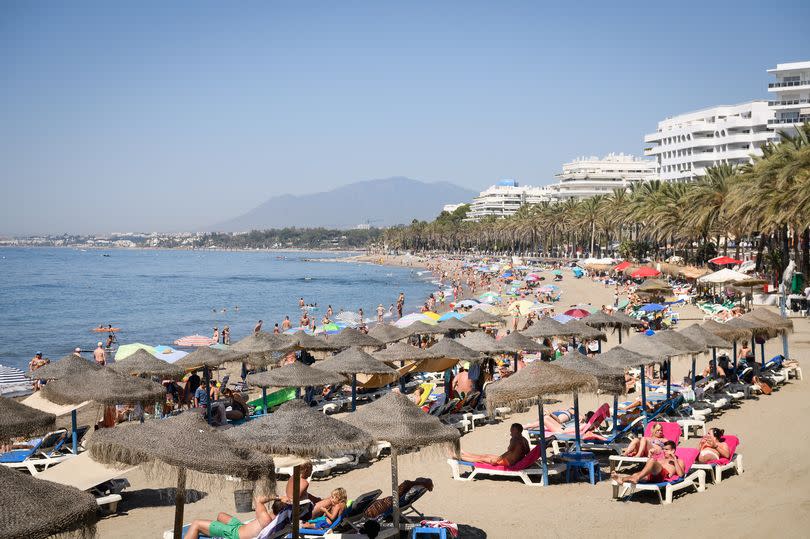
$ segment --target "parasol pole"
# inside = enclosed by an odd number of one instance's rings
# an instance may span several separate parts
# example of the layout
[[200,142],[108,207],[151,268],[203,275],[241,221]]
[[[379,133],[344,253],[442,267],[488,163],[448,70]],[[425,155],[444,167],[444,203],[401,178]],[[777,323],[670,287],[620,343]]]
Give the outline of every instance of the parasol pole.
[[211,417],[211,410],[212,406],[211,397],[210,376],[210,372],[208,366],[204,366],[203,370],[204,374],[204,378],[206,383],[206,390],[208,393],[208,405],[206,411],[206,420],[210,425]]
[[641,365],[641,383],[642,405],[642,410],[643,424],[646,429],[647,423],[646,397],[646,376],[645,369],[644,365]]
[[183,521],[184,507],[186,496],[185,486],[186,484],[186,467],[178,467],[177,486],[175,496],[175,515],[173,537],[178,539],[182,537]]
[[712,376],[715,380],[717,377],[717,358],[716,347],[712,347]]
[[71,417],[72,439],[72,451],[74,455],[78,454],[77,447],[77,410],[73,409],[71,412]]
[[618,431],[618,395],[614,395],[613,412],[613,431],[615,435]]
[[[780,314],[783,318],[787,319],[786,301],[786,296],[787,290],[783,283],[781,287],[780,302]],[[789,360],[789,348],[787,332],[783,332],[782,334],[783,356],[785,360]]]
[[762,341],[760,344],[760,348],[761,354],[760,352],[761,360],[761,364],[762,368],[764,368],[766,363],[765,358],[765,350],[764,348],[765,344],[765,340],[763,336]]
[[397,534],[399,534],[400,526],[399,528],[400,520],[400,510],[398,488],[398,479],[397,475],[398,467],[397,461],[398,453],[398,448],[392,443],[391,450],[391,469],[392,491],[392,503],[393,525],[394,529],[397,530]]
[[357,375],[355,372],[352,376],[352,382],[351,405],[351,410],[354,411],[356,410],[356,405],[357,383]]
[[671,399],[671,358],[666,359],[667,371],[666,390],[667,400]]
[[293,488],[292,511],[292,529],[291,531],[292,539],[298,539],[299,535],[300,502],[300,465],[295,465],[293,468]]
[[574,406],[575,432],[575,442],[576,452],[580,454],[581,448],[581,438],[579,420],[579,412],[578,391],[575,390],[573,394]]
[[692,391],[694,391],[696,386],[696,355],[693,354],[692,356],[691,375],[692,373],[691,380],[691,387]]
[[733,363],[735,374],[736,376],[737,372],[737,355],[738,357],[737,350],[737,342],[736,338],[733,342]]
[[267,402],[267,391],[266,387],[262,387],[262,406],[263,414],[267,414],[268,413]]
[[540,435],[539,436],[540,453],[542,466],[542,478],[544,486],[548,486],[548,469],[546,453],[545,440],[544,413],[543,409],[544,405],[542,396],[538,396],[538,411]]

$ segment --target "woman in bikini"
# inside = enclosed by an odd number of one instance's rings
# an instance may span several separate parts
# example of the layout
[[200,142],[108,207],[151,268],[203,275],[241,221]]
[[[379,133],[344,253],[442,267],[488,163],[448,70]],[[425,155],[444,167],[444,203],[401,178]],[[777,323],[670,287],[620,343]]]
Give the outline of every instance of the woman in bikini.
[[660,482],[667,482],[683,475],[685,471],[684,461],[675,455],[675,443],[669,440],[664,443],[663,450],[655,457],[651,457],[640,471],[634,474],[628,475],[621,475],[614,472],[611,476],[611,478],[621,484],[626,482],[635,484],[641,481]]
[[655,423],[652,428],[650,437],[640,437],[632,440],[628,447],[623,451],[623,455],[633,457],[641,457],[654,456],[662,451],[667,440],[663,433],[663,426],[659,423]]
[[699,452],[698,463],[709,463],[724,458],[729,458],[730,454],[729,448],[723,437],[724,431],[718,428],[711,428],[706,435],[701,440],[699,444]]

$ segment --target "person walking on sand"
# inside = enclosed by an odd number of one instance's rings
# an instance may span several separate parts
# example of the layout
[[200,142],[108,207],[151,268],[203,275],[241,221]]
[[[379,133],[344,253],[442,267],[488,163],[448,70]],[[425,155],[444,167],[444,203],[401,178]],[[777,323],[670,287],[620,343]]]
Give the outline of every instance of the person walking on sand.
[[102,345],[102,342],[98,342],[96,348],[93,353],[94,359],[96,363],[100,366],[106,366],[106,361],[107,355]]
[[382,303],[380,303],[377,308],[377,322],[382,324],[384,316],[385,312],[385,309]]
[[213,333],[212,338],[214,342],[215,343],[219,343],[219,331],[218,327],[214,327],[213,329]]

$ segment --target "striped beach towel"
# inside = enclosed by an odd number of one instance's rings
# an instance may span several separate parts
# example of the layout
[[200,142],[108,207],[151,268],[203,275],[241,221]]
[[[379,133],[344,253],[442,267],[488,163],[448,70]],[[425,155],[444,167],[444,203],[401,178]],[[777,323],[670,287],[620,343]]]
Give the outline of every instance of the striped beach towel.
[[12,367],[0,365],[0,395],[7,397],[21,396],[32,392],[32,385],[31,381],[22,370]]

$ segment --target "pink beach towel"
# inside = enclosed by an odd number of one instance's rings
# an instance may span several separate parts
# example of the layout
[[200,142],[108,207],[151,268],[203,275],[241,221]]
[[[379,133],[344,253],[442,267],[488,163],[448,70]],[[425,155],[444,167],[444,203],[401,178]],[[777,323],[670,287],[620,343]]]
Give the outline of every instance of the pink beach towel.
[[723,440],[728,446],[730,458],[722,458],[709,462],[709,464],[725,465],[729,463],[734,456],[737,448],[739,444],[739,438],[735,436],[731,435],[724,435]]
[[682,433],[682,430],[680,426],[677,422],[650,422],[645,429],[644,434],[645,438],[651,436],[653,426],[657,424],[662,425],[664,437],[668,440],[673,441],[677,446]]
[[493,465],[485,463],[474,463],[476,468],[503,471],[513,471],[515,472],[524,470],[536,462],[540,457],[540,446],[538,445],[533,448],[525,457],[513,465],[509,466]]

